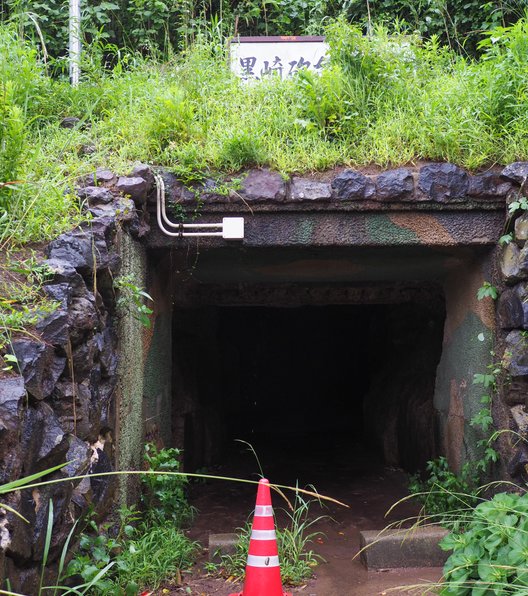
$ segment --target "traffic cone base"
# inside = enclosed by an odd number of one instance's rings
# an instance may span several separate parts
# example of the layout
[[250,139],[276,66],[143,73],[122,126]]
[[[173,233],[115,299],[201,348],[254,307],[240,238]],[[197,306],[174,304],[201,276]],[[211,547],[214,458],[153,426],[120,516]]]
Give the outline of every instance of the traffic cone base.
[[228,596],[291,596],[291,594],[283,592],[280,571],[277,543],[276,539],[269,481],[263,478],[259,482],[255,509],[246,568],[246,574],[243,592],[231,594]]

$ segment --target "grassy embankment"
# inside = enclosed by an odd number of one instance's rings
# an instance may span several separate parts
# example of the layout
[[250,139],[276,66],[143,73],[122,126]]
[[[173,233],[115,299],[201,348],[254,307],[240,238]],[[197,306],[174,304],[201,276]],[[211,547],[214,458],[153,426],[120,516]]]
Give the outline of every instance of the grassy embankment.
[[[340,164],[355,166],[374,164],[385,166],[407,163],[417,159],[448,160],[471,169],[528,158],[528,23],[522,20],[509,30],[500,30],[486,38],[487,48],[479,62],[463,58],[431,41],[426,43],[415,37],[389,36],[384,29],[367,38],[345,22],[334,23],[328,30],[332,61],[320,78],[305,71],[293,79],[245,85],[229,74],[224,46],[218,42],[203,42],[164,65],[128,55],[120,58],[111,72],[100,69],[101,47],[87,48],[83,81],[77,90],[48,75],[37,48],[27,45],[9,25],[0,27],[0,142],[0,182],[22,181],[0,190],[1,246],[49,239],[72,225],[79,216],[79,206],[72,192],[76,177],[103,165],[125,173],[136,160],[171,167],[187,181],[197,180],[213,172],[234,172],[250,166],[269,166],[285,173],[321,170]],[[58,127],[64,116],[75,116],[82,120],[74,130]]]

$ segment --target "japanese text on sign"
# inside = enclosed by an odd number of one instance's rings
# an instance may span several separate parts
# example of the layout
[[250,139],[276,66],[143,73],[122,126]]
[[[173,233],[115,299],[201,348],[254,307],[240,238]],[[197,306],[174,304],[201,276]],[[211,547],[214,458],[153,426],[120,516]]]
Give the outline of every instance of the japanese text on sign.
[[324,66],[328,47],[323,37],[242,37],[232,41],[230,48],[232,70],[244,80],[260,80],[269,76],[278,76],[283,79],[292,76],[301,69],[307,69],[318,73]]

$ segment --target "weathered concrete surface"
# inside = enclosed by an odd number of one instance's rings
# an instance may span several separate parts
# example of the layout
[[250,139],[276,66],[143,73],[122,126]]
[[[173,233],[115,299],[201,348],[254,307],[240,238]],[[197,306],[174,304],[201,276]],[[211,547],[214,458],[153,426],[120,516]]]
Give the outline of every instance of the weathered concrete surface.
[[[116,396],[116,436],[117,440],[116,455],[117,468],[121,470],[137,470],[141,468],[143,449],[143,400],[145,355],[143,345],[145,329],[134,315],[133,311],[127,304],[120,307],[119,344],[120,358],[117,371],[118,381]],[[126,234],[121,234],[118,238],[118,244],[123,264],[121,271],[121,276],[129,276],[138,287],[146,287],[146,255],[143,247]],[[120,501],[127,504],[138,502],[138,477],[119,476]]]
[[[388,213],[347,211],[321,212],[301,212],[279,211],[272,213],[253,210],[253,214],[240,210],[222,214],[232,216],[242,216],[245,220],[245,239],[237,245],[250,247],[329,246],[381,246],[385,247],[408,246],[436,246],[440,247],[477,245],[488,246],[496,244],[504,224],[504,214],[496,211],[410,212],[405,211]],[[147,237],[148,246],[154,248],[187,245],[187,240],[166,237],[154,227]],[[218,221],[221,215],[204,214],[200,221],[205,223]],[[226,246],[226,241],[216,240],[214,245]],[[211,246],[212,242],[204,238],[202,246]]]
[[428,527],[409,530],[394,530],[381,533],[377,531],[360,531],[361,562],[370,570],[416,567],[442,567],[450,553],[441,550],[437,543],[449,533],[445,529],[438,527]]
[[219,534],[210,534],[209,537],[208,547],[209,551],[209,561],[217,563],[220,562],[223,555],[231,555],[235,553],[238,537],[236,533],[221,533]]
[[171,261],[170,255],[151,257],[147,256],[147,291],[153,300],[148,305],[153,311],[151,328],[145,333],[143,350],[145,355],[143,382],[143,412],[145,439],[156,444],[172,445],[172,423],[171,419],[172,401],[172,313],[173,307],[171,282]]
[[[439,417],[438,428],[442,450],[452,467],[457,470],[463,462],[475,455],[477,441],[482,437],[468,422],[481,409],[480,398],[482,392],[481,388],[473,383],[474,374],[485,372],[487,366],[490,362],[494,328],[494,302],[490,299],[480,301],[476,298],[478,290],[488,277],[488,270],[491,260],[491,255],[484,255],[479,258],[469,259],[464,263],[451,271],[444,285],[446,300],[446,318],[442,354],[437,371],[434,404]],[[478,341],[479,334],[483,334],[483,341]]]

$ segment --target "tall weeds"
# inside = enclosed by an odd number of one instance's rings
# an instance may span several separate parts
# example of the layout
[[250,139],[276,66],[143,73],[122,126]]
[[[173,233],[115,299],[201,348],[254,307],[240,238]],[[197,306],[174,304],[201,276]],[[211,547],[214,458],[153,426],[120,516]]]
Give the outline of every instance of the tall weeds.
[[[25,183],[3,188],[1,206],[10,216],[0,223],[0,244],[49,238],[76,222],[81,209],[72,192],[77,178],[101,165],[125,172],[135,160],[167,166],[188,180],[198,180],[216,171],[229,173],[253,166],[268,166],[285,173],[319,170],[339,165],[358,166],[375,163],[383,166],[403,164],[417,159],[448,160],[471,169],[528,158],[528,65],[523,58],[528,42],[528,23],[524,20],[486,35],[482,44],[483,59],[476,61],[464,58],[441,45],[435,37],[428,41],[375,26],[366,38],[360,29],[339,19],[327,25],[326,32],[330,47],[330,64],[320,77],[307,72],[283,81],[271,79],[255,84],[243,84],[229,72],[226,47],[216,35],[198,38],[192,47],[164,64],[119,50],[101,39],[86,48],[84,78],[78,89],[72,89],[64,80],[47,76],[36,46],[22,39],[13,25],[0,25],[0,104],[3,116],[1,130],[3,151],[0,158],[1,183],[16,178]],[[64,116],[81,118],[75,129],[61,129],[59,123]]]

